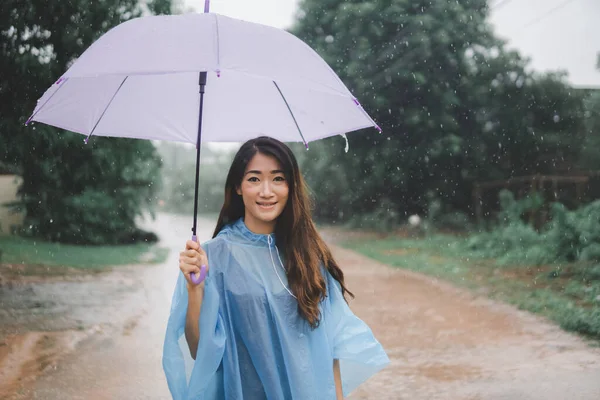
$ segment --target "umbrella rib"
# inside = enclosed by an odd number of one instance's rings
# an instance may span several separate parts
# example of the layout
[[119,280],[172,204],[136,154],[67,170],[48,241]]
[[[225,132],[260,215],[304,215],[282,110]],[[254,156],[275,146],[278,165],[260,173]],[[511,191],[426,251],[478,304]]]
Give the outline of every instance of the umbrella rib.
[[39,109],[32,114],[28,119],[25,124],[27,126],[32,120],[43,108],[54,96],[64,85],[68,79],[69,78],[65,78],[63,79],[59,79],[58,83],[62,83],[48,99],[41,105]]
[[216,41],[217,61],[217,76],[220,76],[220,43],[219,30],[219,26],[217,14],[213,14],[215,18]]
[[291,108],[280,88],[278,84],[274,81],[273,82],[274,84],[286,105],[289,112],[294,122],[303,141],[307,150],[308,150],[308,145],[303,135],[295,116],[291,109]]
[[90,137],[91,137],[95,130],[98,125],[105,114],[107,110],[112,103],[117,94],[120,90],[123,85],[128,78],[128,76],[126,76],[121,83],[111,98],[101,115],[97,122],[95,124],[92,130],[88,136],[85,140],[86,145],[87,144]]

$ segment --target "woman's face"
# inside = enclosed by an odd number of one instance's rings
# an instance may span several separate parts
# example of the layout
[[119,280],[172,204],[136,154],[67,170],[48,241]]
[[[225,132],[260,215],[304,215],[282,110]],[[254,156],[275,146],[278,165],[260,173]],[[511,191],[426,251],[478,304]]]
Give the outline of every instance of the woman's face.
[[252,232],[260,234],[268,234],[274,231],[276,220],[283,211],[288,199],[289,188],[281,166],[274,157],[257,153],[248,164],[240,186],[236,190],[238,194],[242,196],[245,209],[245,214],[244,221],[246,225]]

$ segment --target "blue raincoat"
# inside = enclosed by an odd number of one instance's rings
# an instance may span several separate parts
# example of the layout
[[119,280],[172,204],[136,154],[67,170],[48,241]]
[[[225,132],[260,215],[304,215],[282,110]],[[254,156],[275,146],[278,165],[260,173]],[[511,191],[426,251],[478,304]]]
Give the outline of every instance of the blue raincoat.
[[283,400],[294,399],[311,400],[336,399],[332,360],[339,359],[344,396],[389,363],[389,359],[367,325],[352,313],[342,295],[339,283],[323,268],[326,279],[328,296],[321,302],[321,323],[314,331],[297,311],[297,301],[288,290],[286,274],[273,235],[254,234],[240,218],[236,223],[225,226],[217,236],[201,245],[208,255],[210,270],[206,280],[200,319],[200,333],[196,361],[192,360],[184,335],[188,299],[185,278],[180,273],[173,297],[163,350],[163,366],[171,394],[175,400],[190,399]]

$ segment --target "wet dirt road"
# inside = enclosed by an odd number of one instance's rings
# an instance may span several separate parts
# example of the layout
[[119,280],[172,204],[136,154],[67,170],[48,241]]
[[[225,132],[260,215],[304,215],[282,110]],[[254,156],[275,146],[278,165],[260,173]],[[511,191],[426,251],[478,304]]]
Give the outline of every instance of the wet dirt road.
[[[51,330],[64,329],[51,339],[54,349],[50,362],[34,354],[44,347],[46,332],[37,332],[29,335],[29,348],[18,342],[23,348],[21,357],[30,357],[31,362],[25,365],[25,372],[22,376],[22,383],[17,384],[11,399],[168,399],[169,395],[161,364],[163,339],[173,290],[178,272],[178,254],[185,241],[191,237],[191,219],[175,216],[159,215],[157,220],[146,226],[159,235],[160,245],[171,250],[164,265],[117,267],[110,273],[62,282],[52,282],[34,287],[37,297],[45,297],[39,303],[46,304],[45,300],[51,299],[51,304],[62,303],[59,307],[50,307],[49,316],[60,321]],[[198,236],[201,241],[211,238],[214,222],[199,220]],[[38,318],[28,325],[52,324]],[[32,376],[40,372],[39,368],[44,370],[37,379],[31,380]],[[68,309],[66,315],[53,308]],[[78,342],[74,349],[68,343]],[[56,297],[60,293],[70,294]]]
[[[354,392],[350,399],[471,400],[600,400],[600,349],[591,347],[580,339],[534,316],[465,292],[424,276],[387,267],[350,251],[333,246],[334,254],[346,273],[348,287],[357,295],[350,307],[367,322],[386,349],[392,361],[391,365]],[[64,329],[55,335],[37,331],[28,333],[25,327],[13,344],[12,349],[21,349],[13,357],[31,357],[20,380],[0,365],[0,371],[15,381],[13,399],[164,399],[169,397],[161,365],[162,342],[173,288],[177,274],[178,252],[190,233],[189,218],[161,215],[152,225],[153,229],[161,237],[162,245],[172,249],[166,264],[152,267],[135,266],[120,268],[109,274],[65,282],[50,282],[44,291],[33,285],[36,297],[52,292],[52,310]],[[199,238],[204,241],[211,236],[214,221],[200,221]],[[44,349],[60,349],[43,358]],[[40,319],[29,321],[30,328],[39,323]],[[336,237],[329,234],[328,239],[335,241]],[[40,372],[36,380],[28,379]],[[59,329],[51,326],[45,330]]]

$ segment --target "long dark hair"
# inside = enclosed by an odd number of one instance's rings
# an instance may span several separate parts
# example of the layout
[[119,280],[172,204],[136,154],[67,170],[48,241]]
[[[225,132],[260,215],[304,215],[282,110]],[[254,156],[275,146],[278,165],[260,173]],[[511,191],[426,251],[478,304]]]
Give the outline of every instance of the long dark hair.
[[314,328],[318,327],[321,317],[318,304],[326,297],[327,290],[324,277],[320,269],[321,262],[332,276],[341,285],[342,295],[355,297],[345,286],[343,273],[335,261],[330,250],[318,233],[311,216],[312,200],[309,196],[307,186],[300,172],[296,158],[289,147],[283,143],[270,137],[262,136],[244,143],[235,156],[226,179],[224,204],[221,210],[213,237],[217,236],[224,226],[244,216],[245,209],[242,197],[235,190],[240,187],[247,165],[257,153],[274,157],[279,163],[283,171],[289,188],[288,201],[276,222],[275,233],[276,242],[283,244],[283,250],[290,289],[297,297],[299,314]]

